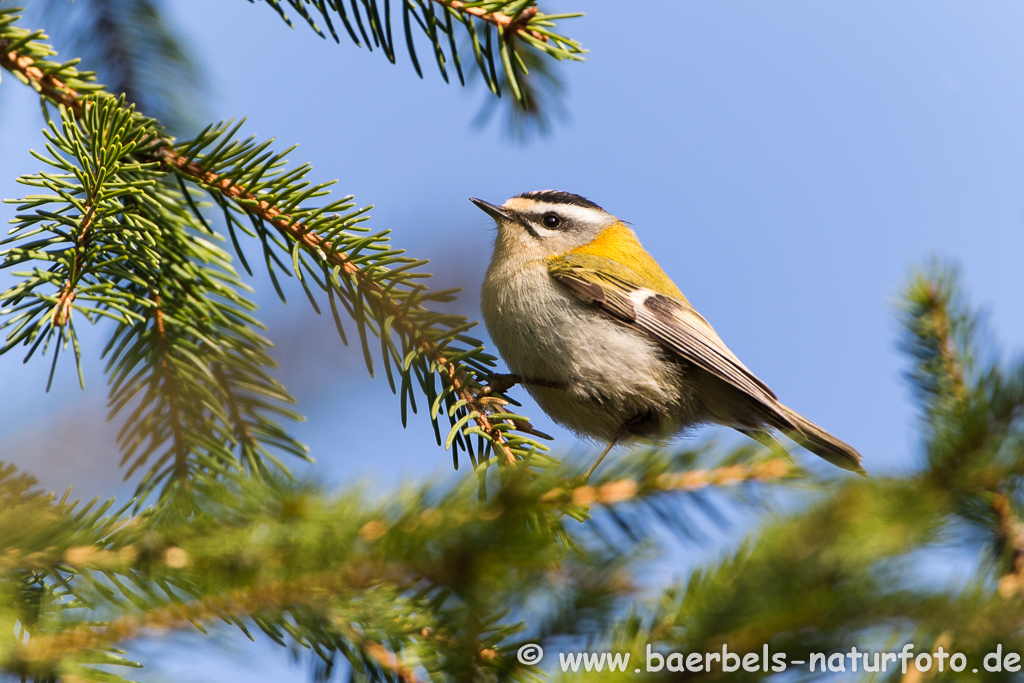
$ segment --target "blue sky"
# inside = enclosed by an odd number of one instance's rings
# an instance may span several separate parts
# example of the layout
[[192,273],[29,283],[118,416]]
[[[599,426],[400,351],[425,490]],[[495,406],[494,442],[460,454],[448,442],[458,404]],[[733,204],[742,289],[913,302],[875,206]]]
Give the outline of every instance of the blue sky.
[[[524,190],[554,188],[583,194],[632,224],[642,241],[738,356],[786,402],[861,450],[869,473],[912,467],[916,456],[915,420],[899,354],[894,302],[911,266],[934,255],[960,263],[970,299],[986,311],[993,335],[1006,353],[1020,354],[1024,332],[1020,294],[1024,287],[1024,6],[1011,2],[720,2],[716,3],[571,1],[543,3],[549,11],[586,10],[587,17],[564,22],[564,31],[591,49],[586,62],[563,65],[568,119],[545,138],[524,144],[469,126],[484,93],[446,84],[429,67],[420,81],[401,49],[397,66],[380,54],[320,40],[302,25],[292,31],[262,4],[170,0],[166,5],[207,74],[210,89],[199,118],[248,117],[247,133],[279,140],[279,148],[299,143],[292,160],[312,162],[316,180],[339,179],[338,190],[375,207],[371,223],[415,255],[429,257],[442,283],[466,287],[463,311],[478,316],[477,294],[493,236],[493,224],[466,200],[470,195],[498,202]],[[426,418],[401,431],[397,403],[384,382],[369,380],[357,355],[342,347],[329,321],[315,320],[298,288],[285,308],[262,279],[255,297],[282,355],[280,374],[310,420],[296,429],[320,463],[311,473],[332,485],[366,479],[383,489],[403,480],[450,476],[451,457],[435,447]],[[1,458],[21,463],[58,489],[71,482],[84,494],[118,492],[113,428],[103,425],[104,381],[97,361],[103,334],[87,334],[88,390],[78,392],[72,367],[65,364],[57,390],[47,396],[43,363],[22,366],[14,353],[0,360],[0,384],[18,389],[0,396]],[[12,198],[26,193],[12,179],[40,168],[27,149],[40,144],[38,107],[29,90],[7,76],[0,85],[0,195]],[[246,672],[247,680],[301,680],[304,671],[277,655]],[[550,425],[528,399],[522,411],[557,437],[556,450],[580,450],[574,437]],[[371,437],[352,433],[364,423],[375,426]],[[172,647],[164,671],[177,677]]]

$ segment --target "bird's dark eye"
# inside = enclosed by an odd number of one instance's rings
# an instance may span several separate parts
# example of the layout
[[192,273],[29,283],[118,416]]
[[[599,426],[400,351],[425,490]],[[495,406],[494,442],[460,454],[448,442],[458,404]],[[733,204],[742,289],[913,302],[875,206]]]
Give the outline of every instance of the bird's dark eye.
[[543,224],[546,228],[553,229],[557,228],[560,225],[561,221],[560,217],[556,214],[552,213],[548,213],[543,216],[542,220]]

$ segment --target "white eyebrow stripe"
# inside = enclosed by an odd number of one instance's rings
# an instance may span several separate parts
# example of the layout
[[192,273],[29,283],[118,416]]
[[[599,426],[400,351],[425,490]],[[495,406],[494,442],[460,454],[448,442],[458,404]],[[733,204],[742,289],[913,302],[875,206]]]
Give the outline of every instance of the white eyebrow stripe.
[[518,206],[508,207],[526,213],[533,213],[542,214],[552,212],[569,219],[591,224],[601,224],[611,222],[615,219],[605,212],[586,207],[562,203],[554,203],[532,200],[521,200]]

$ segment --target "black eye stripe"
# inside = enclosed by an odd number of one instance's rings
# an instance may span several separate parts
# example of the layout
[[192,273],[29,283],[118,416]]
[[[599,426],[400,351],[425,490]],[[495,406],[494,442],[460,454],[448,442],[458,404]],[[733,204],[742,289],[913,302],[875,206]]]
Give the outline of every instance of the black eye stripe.
[[[543,239],[540,233],[561,232],[569,232],[580,228],[581,224],[577,219],[571,218],[550,209],[542,211],[518,211],[507,209],[505,210],[532,236],[537,239]],[[557,225],[552,226],[545,221],[546,217],[556,217],[558,221]]]
[[[522,221],[549,230],[565,231],[576,227],[576,221],[558,213],[553,211],[544,211],[543,213],[533,212],[520,212],[519,216]],[[555,218],[558,223],[551,223],[549,218]]]

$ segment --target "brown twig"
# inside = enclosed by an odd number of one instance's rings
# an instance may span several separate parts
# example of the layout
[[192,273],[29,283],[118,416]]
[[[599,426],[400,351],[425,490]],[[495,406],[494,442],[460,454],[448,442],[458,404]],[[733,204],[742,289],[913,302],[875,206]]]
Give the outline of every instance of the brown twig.
[[53,312],[53,324],[57,327],[62,327],[70,321],[73,303],[76,296],[76,290],[81,271],[81,264],[84,259],[88,246],[89,229],[92,223],[95,213],[95,205],[91,197],[87,203],[87,207],[82,216],[82,223],[77,237],[76,246],[77,257],[67,279],[60,289],[57,302]]
[[549,37],[539,32],[526,27],[538,11],[538,7],[529,7],[522,11],[518,16],[514,18],[499,12],[488,13],[481,7],[465,7],[466,3],[460,0],[433,0],[444,6],[459,10],[479,18],[494,25],[506,34],[513,33],[525,33],[538,40],[547,42]]
[[937,286],[933,284],[928,290],[928,308],[931,316],[934,333],[939,341],[938,351],[946,371],[951,379],[954,397],[957,401],[962,403],[966,398],[966,390],[963,366],[958,356],[956,344],[952,337],[952,327],[948,313],[947,304]]
[[73,278],[69,278],[60,289],[55,307],[53,313],[53,324],[57,327],[63,327],[70,319],[74,301],[76,294]]
[[70,88],[55,76],[46,74],[37,66],[32,58],[14,51],[8,51],[9,41],[0,39],[0,66],[13,73],[21,73],[41,92],[56,103],[73,108],[77,106],[78,93]]
[[793,474],[794,468],[786,459],[778,458],[750,465],[738,465],[709,469],[700,469],[677,473],[666,473],[650,479],[623,479],[593,486],[587,485],[576,487],[558,487],[541,496],[541,501],[557,505],[567,503],[585,506],[594,504],[609,505],[631,500],[642,493],[677,491],[694,491],[711,486],[735,485],[755,481],[770,481],[783,479]]
[[274,206],[217,174],[206,170],[201,165],[178,154],[171,147],[162,147],[155,154],[157,159],[226,197],[233,199],[247,211],[272,225],[282,233],[301,243],[310,251],[321,254],[330,265],[339,267],[358,281],[362,290],[376,293],[380,305],[386,315],[394,318],[393,327],[402,329],[419,348],[444,371],[443,375],[460,398],[466,401],[468,410],[479,413],[476,421],[479,427],[493,438],[509,464],[516,459],[504,444],[504,438],[487,416],[485,407],[478,402],[477,393],[468,386],[468,377],[463,369],[448,361],[437,343],[424,335],[417,325],[410,321],[406,307],[388,295],[384,286],[369,278],[344,254],[333,249],[330,243]]
[[[393,327],[401,328],[415,345],[442,370],[440,374],[458,396],[465,401],[468,411],[478,413],[474,420],[481,430],[488,435],[506,463],[514,463],[515,459],[500,430],[495,429],[487,414],[485,406],[478,401],[478,393],[469,386],[469,377],[465,369],[448,360],[437,343],[429,338],[409,319],[407,310],[401,303],[390,297],[383,286],[366,276],[345,254],[332,249],[331,244],[305,226],[254,194],[179,154],[166,143],[150,154],[154,160],[235,201],[247,212],[271,224],[280,232],[303,244],[307,249],[320,254],[330,265],[338,267],[356,279],[363,290],[372,292],[379,297],[379,304],[385,314],[394,318]],[[80,115],[83,109],[79,93],[54,76],[46,74],[35,65],[33,58],[14,52],[2,52],[6,41],[0,41],[0,66],[23,75],[36,86],[40,93]]]
[[1005,494],[997,492],[993,495],[992,506],[997,522],[996,531],[996,541],[998,546],[1004,549],[1009,546],[1011,553],[1010,569],[1001,577],[999,584],[999,593],[1005,597],[1009,597],[1017,594],[1024,590],[1024,527],[1013,512],[1010,502]]

